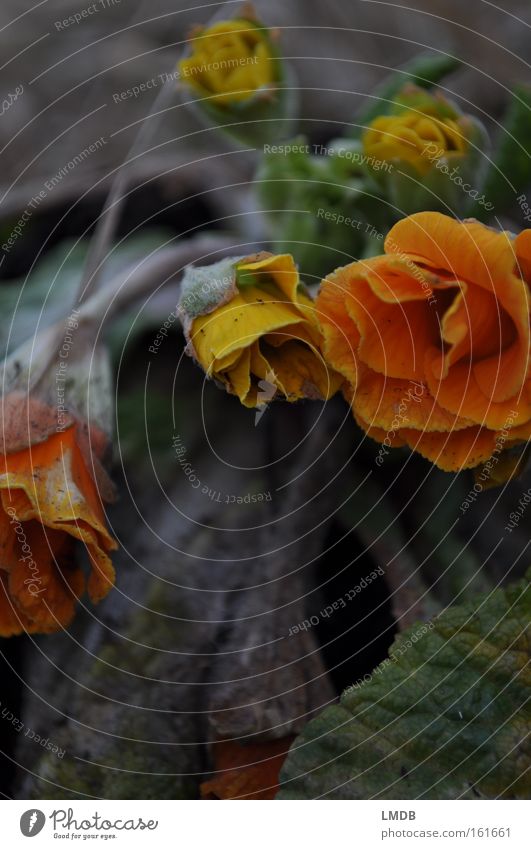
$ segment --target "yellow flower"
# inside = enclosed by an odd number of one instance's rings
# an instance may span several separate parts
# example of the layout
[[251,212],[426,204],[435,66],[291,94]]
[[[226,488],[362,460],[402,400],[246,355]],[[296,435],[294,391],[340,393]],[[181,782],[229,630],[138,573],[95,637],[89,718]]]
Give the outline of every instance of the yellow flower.
[[220,382],[247,407],[259,406],[276,396],[292,402],[302,398],[327,399],[339,388],[339,378],[325,363],[321,353],[322,337],[318,326],[314,303],[301,286],[297,269],[292,256],[261,253],[250,257],[225,260],[209,268],[189,268],[183,282],[183,294],[180,307],[189,344],[188,349],[209,376]]
[[462,156],[467,150],[469,145],[463,128],[458,121],[448,117],[441,118],[411,109],[397,115],[380,116],[373,121],[363,136],[364,151],[367,156],[379,161],[391,161],[396,160],[409,163],[421,174],[426,174],[432,166],[434,161],[443,157]]
[[272,47],[268,31],[251,20],[237,19],[218,23],[206,29],[195,30],[190,42],[193,53],[178,64],[182,80],[203,97],[213,95],[216,105],[227,106],[248,101],[260,92],[276,87],[276,72],[277,60]]
[[372,120],[362,135],[362,142],[365,155],[365,167],[391,203],[402,215],[431,210],[450,211],[457,217],[464,218],[468,216],[474,203],[483,203],[488,208],[477,187],[481,185],[481,175],[485,162],[484,151],[488,148],[489,140],[484,127],[472,116],[461,113],[458,108],[439,93],[408,84],[398,92],[392,103],[386,103],[385,112]]

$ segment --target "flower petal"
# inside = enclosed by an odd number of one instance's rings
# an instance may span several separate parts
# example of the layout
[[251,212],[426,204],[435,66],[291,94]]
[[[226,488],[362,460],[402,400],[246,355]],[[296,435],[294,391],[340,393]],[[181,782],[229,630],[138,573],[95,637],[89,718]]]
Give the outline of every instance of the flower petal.
[[436,376],[441,360],[440,350],[434,349],[427,354],[426,367],[426,380],[431,393],[442,407],[457,416],[467,419],[476,424],[495,429],[503,428],[506,420],[513,412],[516,425],[523,424],[531,419],[531,399],[524,394],[519,398],[514,396],[505,401],[495,402],[487,397],[478,383],[470,363],[457,363],[451,369],[447,377],[440,382]]
[[437,212],[421,212],[403,219],[393,226],[385,241],[385,250],[389,253],[403,253],[414,261],[435,269],[448,270],[456,279],[483,285],[487,290],[494,291],[493,285],[501,281],[503,285],[507,277],[513,274],[516,258],[510,234],[493,230],[476,221],[461,222]]
[[338,377],[326,364],[318,354],[306,345],[296,340],[289,340],[279,347],[273,347],[262,343],[261,350],[275,376],[272,381],[279,386],[288,401],[294,401],[304,398],[310,398],[316,400],[323,400],[328,398],[336,392],[339,387]]
[[[238,360],[225,373],[229,391],[236,395],[239,399],[241,403],[245,403],[251,388],[251,373],[250,369],[251,363],[251,352],[250,348],[245,348],[240,354]],[[218,375],[223,377],[223,374]]]
[[222,361],[231,354],[250,346],[263,335],[290,325],[305,322],[304,316],[291,304],[280,300],[275,295],[253,286],[244,286],[229,303],[223,305],[210,314],[198,317],[192,322],[191,340],[196,357],[207,373],[217,370],[217,359]]
[[496,445],[497,434],[493,431],[479,427],[471,427],[461,430],[456,430],[445,433],[431,432],[420,432],[406,429],[400,430],[400,435],[411,449],[419,453],[444,471],[455,472],[468,468],[473,468],[486,461],[491,457]]
[[[426,350],[436,343],[439,337],[437,314],[427,303],[425,294],[418,288],[417,297],[413,299],[410,287],[403,302],[396,297],[392,301],[391,288],[392,284],[384,274],[384,267],[380,259],[361,262],[338,270],[324,282],[322,292],[336,286],[341,293],[336,300],[336,315],[347,312],[357,330],[354,338],[357,342],[355,351],[360,360],[371,369],[394,378],[422,380],[424,376],[424,360]],[[320,298],[317,305],[320,312],[329,311],[334,302]],[[386,288],[386,299],[381,299],[374,289],[379,293]],[[350,348],[347,342],[343,348]]]
[[341,268],[325,280],[321,286],[316,305],[323,337],[323,349],[327,362],[350,382],[353,387],[357,386],[359,367],[356,357],[356,353],[360,340],[360,335],[358,329],[345,308],[345,301],[349,296],[348,277],[341,274]]
[[3,593],[8,596],[0,602],[0,633],[4,636],[25,631],[45,633],[52,632],[69,625],[74,615],[76,601],[83,592],[85,583],[82,570],[76,567],[73,558],[73,540],[62,532],[45,528],[37,521],[20,522],[16,516],[9,516],[0,509],[0,544]]
[[4,511],[11,508],[22,523],[34,520],[48,528],[60,531],[80,540],[86,545],[94,573],[89,580],[89,591],[94,600],[98,600],[108,593],[114,582],[114,570],[107,553],[118,546],[107,531],[103,510],[95,484],[86,467],[75,437],[75,428],[71,427],[65,431],[50,436],[47,441],[20,452],[4,457],[0,477],[0,495]]
[[[495,299],[494,317],[499,323],[496,335],[503,347],[511,337],[512,345],[491,357],[481,358],[481,348],[488,336],[487,327],[483,332],[479,328],[479,322],[472,317],[481,309],[484,314],[487,300],[474,291],[474,286],[468,287],[468,311],[471,316],[480,348],[476,351],[474,340],[470,343],[475,360],[474,373],[476,384],[486,397],[496,403],[506,401],[519,391],[528,373],[531,336],[529,320],[530,306],[529,290],[525,282],[514,273],[516,262],[515,244],[508,233],[494,231],[475,221],[460,222],[435,212],[413,214],[392,227],[385,247],[392,252],[404,251],[416,262],[422,262],[435,269],[442,268],[451,272],[456,279],[479,286],[489,298]],[[470,415],[465,408],[463,415]]]
[[372,427],[376,427],[385,432],[400,430],[404,427],[421,431],[435,431],[446,432],[452,429],[461,429],[469,427],[473,422],[456,416],[440,406],[430,393],[425,385],[416,382],[387,377],[367,369],[363,374],[356,388],[352,403],[355,414]]
[[288,301],[295,303],[297,302],[299,282],[299,275],[293,257],[289,254],[285,254],[279,255],[271,254],[255,261],[242,263],[238,266],[238,270],[251,271],[256,278],[256,285],[259,289],[261,279],[266,280],[271,277],[279,289],[285,296]]
[[527,229],[520,232],[516,237],[514,243],[514,248],[516,253],[518,264],[517,270],[529,285],[531,282],[531,229]]

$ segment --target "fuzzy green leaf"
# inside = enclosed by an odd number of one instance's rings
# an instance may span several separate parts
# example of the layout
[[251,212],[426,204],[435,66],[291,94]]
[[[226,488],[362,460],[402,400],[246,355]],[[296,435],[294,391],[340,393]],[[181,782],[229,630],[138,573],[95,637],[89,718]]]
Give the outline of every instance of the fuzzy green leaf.
[[531,748],[527,737],[531,721],[529,690],[531,684],[529,623],[531,618],[531,594],[528,579],[479,597],[463,605],[452,606],[431,623],[415,626],[399,636],[390,650],[390,658],[377,668],[367,683],[360,682],[344,692],[339,705],[327,709],[311,722],[295,742],[282,771],[280,799],[334,798],[339,799],[387,799],[528,798],[531,788]]

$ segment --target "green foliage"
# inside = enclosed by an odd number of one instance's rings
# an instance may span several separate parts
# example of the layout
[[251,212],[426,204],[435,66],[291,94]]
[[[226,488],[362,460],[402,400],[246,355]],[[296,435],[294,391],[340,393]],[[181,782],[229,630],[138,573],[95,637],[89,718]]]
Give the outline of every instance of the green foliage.
[[378,187],[365,177],[361,164],[362,158],[360,144],[348,139],[339,139],[327,145],[327,155],[316,155],[304,137],[297,137],[277,152],[264,155],[256,180],[261,205],[264,210],[269,227],[272,250],[293,255],[308,282],[318,282],[336,267],[348,264],[363,254],[368,240],[368,230],[374,229],[387,231],[388,207],[379,197]]
[[[65,240],[47,253],[34,267],[28,275],[17,280],[1,283],[0,288],[0,314],[6,318],[0,326],[0,358],[4,357],[32,337],[40,330],[66,317],[75,305],[87,252],[87,243]],[[106,262],[103,283],[132,263],[143,258],[170,238],[170,233],[152,230],[133,236],[122,243],[111,252]]]
[[67,316],[74,305],[81,272],[86,254],[86,246],[82,243],[75,244],[71,241],[65,241],[46,254],[35,266],[28,276],[12,282],[4,283],[0,286],[0,314],[5,317],[0,326],[0,357],[3,357],[32,337],[40,330]]
[[531,613],[530,572],[523,581],[478,597],[465,604],[450,607],[431,623],[416,626],[398,636],[390,651],[390,658],[377,668],[369,680],[345,690],[339,705],[327,709],[311,722],[296,741],[281,773],[282,787],[279,798],[391,799],[528,798],[531,788],[531,746],[526,738],[531,720],[529,688],[531,682],[529,628]]
[[[290,252],[299,264],[302,275],[310,281],[318,281],[335,268],[375,252],[371,240],[375,233],[385,234],[396,218],[395,208],[406,213],[426,208],[447,209],[448,201],[459,210],[467,197],[444,176],[437,174],[433,186],[425,187],[416,174],[393,174],[392,184],[373,166],[369,168],[360,141],[361,131],[376,116],[391,110],[398,103],[403,107],[408,96],[423,104],[426,98],[445,114],[448,110],[453,114],[451,105],[441,99],[435,99],[423,91],[460,65],[453,57],[429,54],[416,58],[386,80],[359,115],[356,127],[348,132],[347,136],[330,142],[322,152],[309,145],[303,137],[296,138],[263,156],[256,180],[261,206],[265,211],[274,251]],[[406,94],[403,87],[408,83],[414,83],[422,89]],[[443,201],[438,200],[442,189]]]
[[459,68],[461,63],[458,59],[452,56],[443,54],[423,54],[416,57],[385,79],[381,85],[375,89],[369,101],[368,105],[362,108],[356,119],[356,126],[352,128],[351,135],[358,137],[366,126],[379,115],[391,110],[396,96],[406,84],[412,83],[423,88],[430,88],[446,76]]
[[125,461],[134,460],[148,464],[168,455],[171,451],[171,442],[168,424],[171,420],[172,410],[172,400],[171,395],[151,389],[147,397],[143,389],[117,393],[116,429],[120,447],[116,449]]
[[495,213],[499,214],[516,202],[516,198],[531,184],[531,86],[517,85],[514,90],[512,100],[507,113],[501,138],[484,186],[484,192],[488,201],[495,205]]

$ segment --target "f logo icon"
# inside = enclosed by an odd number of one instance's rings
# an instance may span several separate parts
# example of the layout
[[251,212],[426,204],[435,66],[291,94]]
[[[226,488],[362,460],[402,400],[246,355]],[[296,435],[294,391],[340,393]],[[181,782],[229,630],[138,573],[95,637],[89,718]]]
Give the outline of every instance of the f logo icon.
[[20,821],[20,829],[23,835],[27,837],[33,837],[40,833],[44,826],[46,821],[45,813],[37,809],[31,809],[22,814]]

